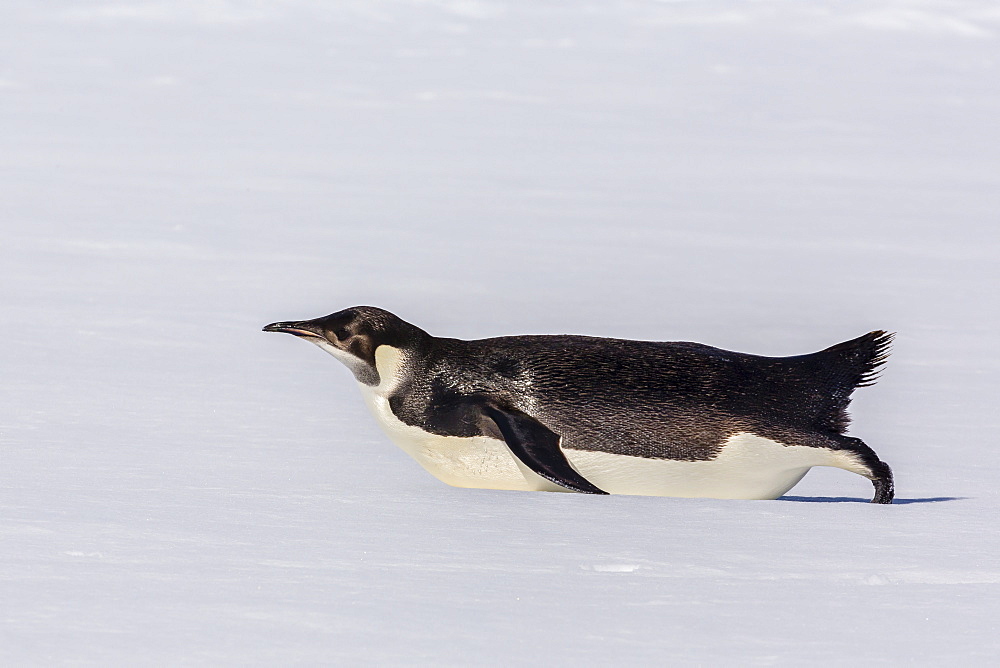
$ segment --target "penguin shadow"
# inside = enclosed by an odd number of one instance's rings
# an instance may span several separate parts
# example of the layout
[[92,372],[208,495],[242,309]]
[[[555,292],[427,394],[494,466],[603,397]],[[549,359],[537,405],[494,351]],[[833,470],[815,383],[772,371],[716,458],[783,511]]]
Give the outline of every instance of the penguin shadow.
[[[779,498],[778,500],[785,501],[811,503],[869,503],[871,499],[856,497],[822,497],[800,496],[790,496],[786,495]],[[935,503],[960,500],[966,499],[968,497],[956,497],[945,496],[941,497],[909,498],[895,498],[892,502],[893,505],[900,505],[922,503]]]

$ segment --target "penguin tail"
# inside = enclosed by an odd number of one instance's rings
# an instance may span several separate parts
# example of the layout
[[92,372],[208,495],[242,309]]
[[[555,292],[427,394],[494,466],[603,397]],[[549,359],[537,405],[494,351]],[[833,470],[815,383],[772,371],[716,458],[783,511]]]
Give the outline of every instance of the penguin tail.
[[838,358],[848,376],[842,380],[848,382],[852,388],[870,386],[876,382],[891,352],[891,347],[895,334],[881,330],[876,330],[857,338],[828,348],[816,354]]
[[845,433],[850,423],[850,418],[847,412],[851,395],[856,388],[870,386],[877,381],[890,354],[894,334],[881,330],[876,330],[857,338],[836,345],[808,356],[824,381],[829,399],[819,413],[816,426],[840,434]]

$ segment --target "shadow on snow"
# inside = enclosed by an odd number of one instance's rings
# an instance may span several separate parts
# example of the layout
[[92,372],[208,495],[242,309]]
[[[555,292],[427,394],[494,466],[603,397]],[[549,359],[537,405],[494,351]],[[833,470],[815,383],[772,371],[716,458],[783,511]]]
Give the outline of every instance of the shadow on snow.
[[[820,497],[798,496],[781,496],[779,500],[796,502],[819,503],[869,503],[870,499],[865,498],[845,497]],[[900,505],[920,503],[932,503],[961,500],[967,497],[928,497],[926,498],[897,498],[893,500],[892,505]]]

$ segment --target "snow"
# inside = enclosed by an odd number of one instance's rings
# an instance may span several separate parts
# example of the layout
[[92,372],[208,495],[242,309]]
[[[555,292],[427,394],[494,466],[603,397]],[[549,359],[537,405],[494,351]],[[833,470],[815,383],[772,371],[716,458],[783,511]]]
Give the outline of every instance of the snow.
[[[0,303],[5,317],[0,350],[0,660],[4,665],[577,664],[725,665],[993,664],[1000,653],[996,410],[1000,179],[1000,12],[987,0],[588,2],[402,1],[14,2],[0,24]],[[900,333],[883,380],[855,396],[853,430],[895,468],[899,501],[890,507],[868,505],[870,483],[844,471],[816,468],[784,500],[752,502],[505,492],[449,488],[435,481],[377,431],[344,367],[299,341],[258,331],[270,321],[317,316],[356,304],[380,305],[438,335],[471,337],[524,333],[567,333],[698,342],[771,356],[810,352],[880,327]]]

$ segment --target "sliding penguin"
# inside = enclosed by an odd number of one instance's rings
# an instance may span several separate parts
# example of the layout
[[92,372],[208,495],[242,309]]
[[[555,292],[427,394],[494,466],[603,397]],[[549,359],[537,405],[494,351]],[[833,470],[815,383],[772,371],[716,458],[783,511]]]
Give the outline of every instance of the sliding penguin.
[[775,499],[789,490],[814,466],[833,466],[865,476],[875,485],[874,503],[891,503],[894,493],[891,469],[862,440],[844,435],[849,420],[846,411],[854,388],[872,384],[888,356],[892,335],[879,330],[813,354],[790,357],[764,357],[727,351],[696,343],[635,341],[578,336],[511,336],[469,341],[435,337],[380,308],[357,306],[314,320],[272,323],[264,331],[291,333],[319,346],[344,363],[353,373],[373,414],[392,440],[440,480],[459,487],[741,499]]

